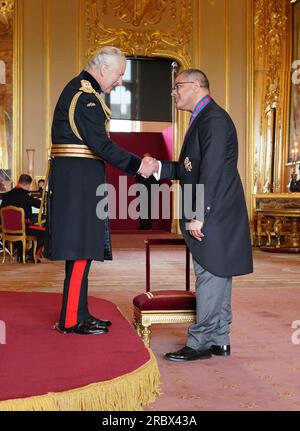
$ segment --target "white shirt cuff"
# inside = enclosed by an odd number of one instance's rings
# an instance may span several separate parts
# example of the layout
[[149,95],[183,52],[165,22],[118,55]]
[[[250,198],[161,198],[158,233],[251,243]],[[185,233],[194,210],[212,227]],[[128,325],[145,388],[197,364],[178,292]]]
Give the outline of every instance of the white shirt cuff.
[[137,174],[138,174],[142,166],[143,162],[143,160],[142,160],[139,168],[137,172]]
[[153,173],[153,175],[158,182],[160,179],[162,167],[162,165],[161,161],[158,161],[159,165],[159,167],[158,172]]

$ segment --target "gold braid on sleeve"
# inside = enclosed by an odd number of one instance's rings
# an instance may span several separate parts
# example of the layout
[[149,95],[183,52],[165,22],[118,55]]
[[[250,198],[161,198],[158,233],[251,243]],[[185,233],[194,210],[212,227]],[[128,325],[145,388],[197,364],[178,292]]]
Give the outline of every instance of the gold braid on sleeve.
[[82,141],[83,141],[76,126],[74,117],[75,115],[75,111],[76,105],[80,96],[82,93],[82,91],[80,91],[76,93],[71,102],[69,109],[69,122],[72,130],[76,137]]
[[94,92],[95,95],[99,101],[101,105],[103,110],[106,117],[105,126],[105,130],[106,128],[107,133],[109,133],[109,126],[111,115],[111,111],[106,104],[104,100],[98,92]]

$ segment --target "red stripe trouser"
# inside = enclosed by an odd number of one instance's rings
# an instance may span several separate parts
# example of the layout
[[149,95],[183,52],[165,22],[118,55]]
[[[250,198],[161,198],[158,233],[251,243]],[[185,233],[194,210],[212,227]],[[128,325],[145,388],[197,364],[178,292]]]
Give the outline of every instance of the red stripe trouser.
[[67,328],[74,326],[78,323],[86,320],[90,315],[88,309],[87,295],[88,289],[88,275],[90,267],[92,261],[84,259],[85,260],[66,261],[65,266],[65,275],[63,295],[63,300],[60,318],[60,324]]

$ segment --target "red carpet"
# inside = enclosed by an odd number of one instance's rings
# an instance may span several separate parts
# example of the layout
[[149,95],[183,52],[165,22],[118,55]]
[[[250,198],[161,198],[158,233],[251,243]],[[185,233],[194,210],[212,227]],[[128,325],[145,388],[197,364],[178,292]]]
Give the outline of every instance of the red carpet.
[[[151,362],[155,374],[156,362],[154,358],[145,347],[127,320],[123,317],[114,304],[108,301],[94,298],[89,299],[89,308],[91,313],[104,319],[111,319],[113,323],[109,333],[93,336],[88,336],[73,334],[62,334],[51,329],[51,325],[57,321],[61,304],[61,295],[45,293],[7,292],[0,292],[0,320],[4,321],[6,326],[6,344],[0,344],[0,409],[6,409],[5,400],[30,397],[67,391],[77,388],[81,388],[93,383],[106,382],[107,396],[104,388],[100,386],[101,392],[100,401],[96,399],[98,395],[94,393],[90,405],[87,399],[82,403],[79,399],[73,400],[63,401],[63,405],[59,405],[59,400],[51,398],[50,405],[47,397],[48,407],[35,404],[30,408],[30,402],[25,409],[102,409],[121,409],[129,406],[126,400],[122,401],[122,390],[116,395],[109,387],[109,381],[134,372],[139,369],[143,372]],[[151,373],[147,377],[153,380],[153,387],[146,396],[145,402],[155,399],[158,391],[157,375],[151,377]],[[138,410],[143,402],[138,405],[143,398],[139,392],[136,403],[130,407]],[[140,386],[136,391],[143,391]],[[139,385],[140,381],[132,383]],[[123,396],[128,398],[127,392]]]

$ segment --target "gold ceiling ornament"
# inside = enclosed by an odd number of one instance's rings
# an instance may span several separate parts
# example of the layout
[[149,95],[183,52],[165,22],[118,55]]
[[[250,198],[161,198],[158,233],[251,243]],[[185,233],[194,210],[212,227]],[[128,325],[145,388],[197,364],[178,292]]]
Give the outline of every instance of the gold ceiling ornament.
[[10,27],[12,20],[14,5],[14,0],[0,0],[0,22],[2,25],[3,23],[5,27]]
[[[112,44],[122,50],[126,55],[148,57],[163,57],[176,59],[184,68],[191,67],[192,37],[192,0],[179,0],[175,1],[165,0],[139,0],[131,1],[113,0],[105,16],[101,12],[101,2],[97,0],[86,0],[86,13],[87,35],[89,44],[88,57],[101,47]],[[168,22],[168,28],[166,28],[166,16],[170,18]],[[114,21],[115,25],[106,23]],[[124,9],[119,9],[122,4]],[[139,7],[134,9],[135,5]]]

